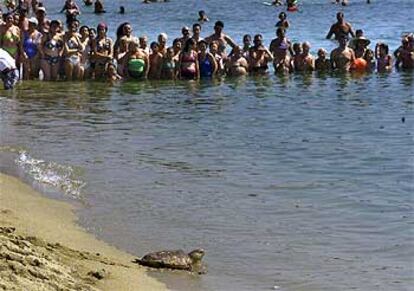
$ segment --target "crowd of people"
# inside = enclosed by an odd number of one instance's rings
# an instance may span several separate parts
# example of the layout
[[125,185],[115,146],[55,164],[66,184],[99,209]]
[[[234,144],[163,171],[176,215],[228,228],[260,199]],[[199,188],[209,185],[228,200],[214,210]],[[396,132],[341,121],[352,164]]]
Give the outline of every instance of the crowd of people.
[[[46,81],[67,80],[104,79],[111,81],[126,79],[142,80],[147,79],[177,79],[192,80],[225,75],[230,76],[255,75],[268,74],[271,63],[276,74],[289,74],[295,72],[368,71],[388,72],[394,68],[410,70],[414,68],[414,34],[408,34],[403,37],[401,45],[392,56],[386,43],[377,43],[374,50],[369,48],[370,42],[360,29],[355,31],[349,23],[345,21],[343,12],[337,13],[337,22],[332,25],[326,37],[336,39],[339,46],[329,53],[322,48],[318,49],[316,57],[311,54],[311,44],[307,42],[292,44],[286,35],[290,25],[284,12],[279,15],[280,20],[276,25],[276,36],[267,48],[263,43],[263,37],[260,33],[253,36],[244,35],[241,46],[224,32],[224,23],[220,21],[215,22],[214,32],[206,37],[202,38],[202,23],[209,20],[204,11],[200,11],[198,21],[191,28],[184,26],[181,31],[181,36],[173,39],[172,45],[168,47],[168,36],[164,33],[159,34],[156,41],[149,43],[147,36],[133,36],[131,23],[125,21],[117,28],[115,41],[108,37],[108,26],[103,22],[94,27],[81,26],[78,17],[81,8],[72,0],[66,0],[61,12],[66,14],[66,24],[59,20],[48,20],[46,8],[39,0],[20,0],[17,6],[7,6],[8,12],[3,14],[3,19],[0,23],[0,69],[5,89],[11,89],[19,79],[29,80],[41,78]],[[97,0],[99,6],[104,12],[102,0]]]

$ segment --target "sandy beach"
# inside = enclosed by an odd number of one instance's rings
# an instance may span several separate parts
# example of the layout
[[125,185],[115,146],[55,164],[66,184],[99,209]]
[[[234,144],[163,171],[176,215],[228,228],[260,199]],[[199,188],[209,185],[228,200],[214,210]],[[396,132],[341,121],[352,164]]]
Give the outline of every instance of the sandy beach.
[[97,239],[77,225],[72,206],[67,203],[46,198],[14,177],[0,174],[0,290],[167,290],[163,284],[148,276],[145,269],[130,262],[135,258]]

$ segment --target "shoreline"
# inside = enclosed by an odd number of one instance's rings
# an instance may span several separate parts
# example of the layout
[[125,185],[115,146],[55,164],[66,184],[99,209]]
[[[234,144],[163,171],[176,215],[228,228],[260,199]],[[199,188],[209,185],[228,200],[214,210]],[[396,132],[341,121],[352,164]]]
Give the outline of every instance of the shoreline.
[[11,176],[0,173],[0,290],[14,288],[25,290],[56,290],[57,286],[71,290],[167,290],[165,285],[146,274],[146,269],[132,263],[134,256],[119,250],[99,240],[76,224],[76,217],[73,211],[75,207],[68,203],[47,198],[16,178]]

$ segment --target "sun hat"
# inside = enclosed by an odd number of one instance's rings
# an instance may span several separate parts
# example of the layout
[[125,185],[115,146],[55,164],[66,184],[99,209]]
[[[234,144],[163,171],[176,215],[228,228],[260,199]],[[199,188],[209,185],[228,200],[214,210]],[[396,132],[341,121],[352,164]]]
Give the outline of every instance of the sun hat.
[[38,24],[38,20],[34,17],[32,17],[28,19],[28,22],[33,24],[37,26]]

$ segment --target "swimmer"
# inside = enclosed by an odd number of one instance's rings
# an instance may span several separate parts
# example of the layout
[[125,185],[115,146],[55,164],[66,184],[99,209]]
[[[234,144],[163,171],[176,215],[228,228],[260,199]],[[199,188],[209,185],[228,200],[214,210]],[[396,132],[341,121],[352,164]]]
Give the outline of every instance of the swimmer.
[[124,6],[120,6],[119,14],[120,13],[121,14],[125,14],[125,7]]
[[97,14],[105,13],[106,12],[104,8],[103,2],[100,0],[96,0],[94,6],[94,13]]
[[315,61],[315,70],[319,72],[326,72],[330,70],[331,69],[331,65],[330,60],[326,58],[327,52],[325,49],[321,48],[318,51],[318,57]]
[[335,39],[338,40],[343,36],[348,37],[349,33],[352,37],[356,37],[352,27],[350,23],[346,22],[344,18],[344,14],[342,12],[338,12],[337,15],[337,22],[332,25],[326,37],[327,39],[331,39],[331,38],[334,34]]
[[208,22],[209,20],[208,16],[207,16],[205,11],[204,10],[200,10],[198,13],[199,16],[198,21],[201,22]]
[[275,0],[270,3],[274,6],[282,6],[283,4],[284,3],[280,0]]
[[389,49],[387,44],[383,43],[377,43],[375,50],[375,55],[377,62],[377,72],[383,73],[384,72],[390,72],[392,69],[392,57],[389,53]]
[[287,19],[287,16],[285,12],[280,12],[279,16],[279,20],[276,24],[275,26],[278,27],[280,27],[286,30],[288,27],[289,29],[289,23]]
[[93,0],[84,0],[84,5],[87,6],[92,6],[93,2]]

